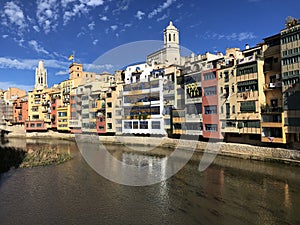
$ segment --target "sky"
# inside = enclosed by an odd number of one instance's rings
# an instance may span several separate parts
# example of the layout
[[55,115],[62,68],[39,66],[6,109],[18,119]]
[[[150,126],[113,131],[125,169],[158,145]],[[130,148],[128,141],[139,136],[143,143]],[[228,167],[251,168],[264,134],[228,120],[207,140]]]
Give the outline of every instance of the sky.
[[[260,42],[266,37],[279,33],[284,28],[285,20],[289,15],[299,19],[300,0],[222,0],[218,1],[188,0],[88,0],[38,0],[34,1],[20,0],[0,0],[0,89],[6,89],[10,87],[17,87],[27,90],[32,90],[34,86],[35,72],[39,60],[43,60],[48,73],[48,82],[49,86],[56,84],[68,78],[68,68],[71,62],[67,59],[74,51],[75,61],[84,65],[84,70],[99,73],[103,71],[112,72],[125,66],[131,62],[145,61],[146,55],[158,49],[163,38],[163,31],[170,21],[180,30],[180,45],[190,50],[196,54],[223,52],[229,47],[245,48],[245,44],[252,46]],[[137,46],[130,44],[138,42]]]

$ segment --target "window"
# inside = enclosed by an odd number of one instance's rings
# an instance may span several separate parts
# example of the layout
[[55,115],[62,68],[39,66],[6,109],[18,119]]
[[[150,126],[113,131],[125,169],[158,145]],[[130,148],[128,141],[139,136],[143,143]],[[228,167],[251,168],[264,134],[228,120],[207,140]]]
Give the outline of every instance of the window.
[[107,118],[112,118],[112,113],[110,112],[107,113]]
[[217,94],[216,87],[217,86],[210,86],[212,87],[208,87],[204,88],[204,96],[208,96],[215,95]]
[[108,123],[107,126],[108,129],[112,129],[112,123]]
[[140,121],[140,129],[148,129],[148,121]]
[[202,103],[195,103],[197,104],[186,105],[187,114],[191,115],[192,114],[202,114]]
[[58,112],[58,117],[67,117],[67,112]]
[[255,65],[244,67],[238,68],[237,71],[237,76],[248,74],[252,73],[256,73],[257,71],[257,66],[255,63]]
[[138,129],[138,123],[139,122],[135,121],[133,123],[133,129]]
[[206,114],[217,114],[217,106],[215,105],[211,106],[206,106],[204,107],[205,113]]
[[232,113],[235,114],[235,105],[233,105],[232,108]]
[[204,81],[205,80],[217,79],[216,78],[216,72],[211,72],[209,73],[203,74]]
[[100,126],[99,125],[98,130],[104,130],[104,126]]
[[217,132],[218,131],[218,127],[217,124],[205,124],[205,129],[206,131]]
[[202,130],[202,123],[200,122],[196,123],[186,123],[186,130],[193,130],[198,131]]
[[111,108],[112,106],[112,102],[108,102],[107,105],[108,108]]
[[161,129],[160,122],[161,121],[152,121],[151,125],[152,129]]
[[255,101],[244,101],[246,102],[241,102],[240,105],[240,111],[243,112],[255,112],[256,110],[256,106]]
[[132,129],[132,122],[131,121],[128,121],[124,122],[124,129]]
[[32,122],[30,125],[31,128],[34,128],[35,126],[34,122],[33,124]]

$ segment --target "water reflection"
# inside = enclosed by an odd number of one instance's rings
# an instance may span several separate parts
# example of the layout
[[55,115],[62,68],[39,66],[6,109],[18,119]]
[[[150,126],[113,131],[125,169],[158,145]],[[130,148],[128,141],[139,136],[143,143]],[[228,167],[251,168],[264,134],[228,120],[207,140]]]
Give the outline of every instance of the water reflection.
[[[198,171],[199,160],[191,161],[173,177],[157,184],[144,187],[130,187],[111,182],[100,176],[92,170],[79,153],[75,143],[62,141],[41,140],[37,141],[24,141],[26,148],[49,147],[75,155],[74,159],[63,164],[40,168],[11,170],[0,179],[0,211],[1,225],[12,224],[139,224],[222,224],[226,225],[253,224],[300,224],[299,210],[300,194],[300,168],[281,165],[229,158],[218,157],[210,167],[202,173]],[[158,154],[148,155],[131,151],[119,145],[115,146],[107,146],[111,155],[121,162],[147,170],[149,174],[155,174],[156,169],[163,176],[167,173],[165,157]],[[111,166],[106,169],[118,171],[117,167],[112,160],[104,157],[102,161]],[[96,163],[99,157],[96,152],[91,152],[95,157]],[[19,141],[9,143],[19,144]]]

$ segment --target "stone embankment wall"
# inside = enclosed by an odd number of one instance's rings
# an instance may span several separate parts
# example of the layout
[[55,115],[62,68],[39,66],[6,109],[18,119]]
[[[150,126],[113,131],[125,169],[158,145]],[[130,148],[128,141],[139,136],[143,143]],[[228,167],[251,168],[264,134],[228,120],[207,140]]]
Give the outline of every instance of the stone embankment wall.
[[[256,146],[244,144],[232,143],[218,142],[214,143],[188,140],[177,139],[173,139],[165,137],[147,137],[125,136],[99,136],[99,140],[104,143],[109,144],[139,145],[142,146],[156,146],[170,148],[180,148],[188,150],[195,150],[198,152],[206,152],[214,154],[251,159],[267,161],[277,161],[286,163],[297,164],[300,166],[300,151],[280,148],[266,147]],[[27,133],[20,131],[13,131],[7,136],[10,137],[43,138],[54,138],[58,139],[71,140],[75,140],[75,135],[67,133],[59,133],[51,131],[45,132],[37,132]]]

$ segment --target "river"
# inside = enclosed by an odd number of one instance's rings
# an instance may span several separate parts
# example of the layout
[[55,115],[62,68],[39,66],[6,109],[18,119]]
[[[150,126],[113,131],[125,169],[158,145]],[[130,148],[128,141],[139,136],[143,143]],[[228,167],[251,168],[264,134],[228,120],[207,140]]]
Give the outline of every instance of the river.
[[[264,225],[277,224],[300,224],[300,167],[218,156],[210,167],[203,172],[198,171],[199,162],[196,158],[192,160],[174,176],[163,182],[147,186],[126,186],[109,181],[98,174],[88,165],[80,153],[76,144],[70,141],[44,140],[29,140],[13,139],[4,145],[7,145],[30,149],[41,148],[55,148],[59,151],[65,151],[72,155],[73,159],[63,164],[32,168],[20,169],[12,169],[8,172],[0,175],[0,225],[17,224],[54,224],[159,224],[196,224],[223,225],[258,224]],[[110,151],[117,151],[126,148],[119,145],[110,146]]]

